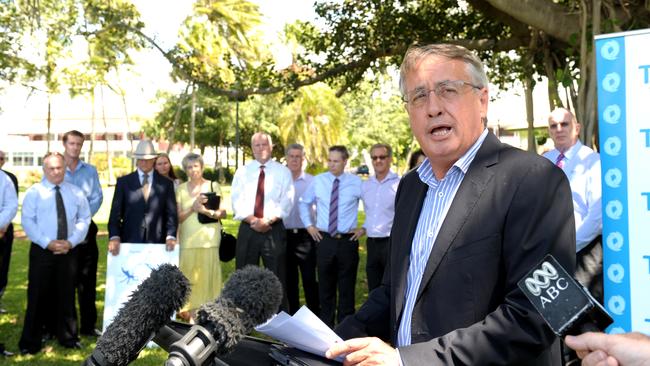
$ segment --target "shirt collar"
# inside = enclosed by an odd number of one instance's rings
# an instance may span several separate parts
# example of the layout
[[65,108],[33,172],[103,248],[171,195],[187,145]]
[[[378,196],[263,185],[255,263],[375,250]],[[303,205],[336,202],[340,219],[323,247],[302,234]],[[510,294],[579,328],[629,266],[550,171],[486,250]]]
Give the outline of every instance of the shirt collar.
[[300,175],[294,180],[296,181],[301,180],[305,180],[305,174],[304,169],[303,171],[301,171]]
[[340,182],[341,182],[346,175],[345,171],[344,173],[343,173],[339,176],[338,177],[334,175],[330,172],[329,171],[325,174],[328,174],[331,180],[332,181],[333,181],[338,178]]
[[[137,168],[138,175],[141,181],[143,178],[145,173],[141,170],[142,169]],[[151,170],[151,171],[147,173],[149,178],[151,179],[153,178],[154,170]]]
[[[453,165],[446,174],[445,176],[454,169],[454,167],[458,168],[465,175],[469,167],[480,147],[487,136],[489,130],[485,129],[475,142]],[[435,178],[435,174],[433,173],[432,168],[428,159],[425,159],[421,165],[416,169],[421,181],[429,185],[437,185],[439,181]]]
[[576,156],[578,152],[582,146],[583,145],[580,140],[577,140],[577,142],[567,150],[564,154],[564,155],[567,160],[571,160],[574,156]]
[[[56,185],[52,183],[44,177],[43,178],[41,184],[45,187],[50,190],[53,190],[56,186]],[[62,182],[58,185],[61,186],[63,185],[63,182]]]
[[[74,172],[76,172],[75,173],[81,169],[86,165],[88,164],[83,161],[84,160],[79,159],[77,165],[77,166]],[[66,168],[66,172],[68,172],[72,173],[72,172],[67,165]]]
[[376,176],[376,175],[371,176],[369,179],[374,180],[378,183],[386,182],[390,180],[392,180],[398,178],[398,175],[394,172],[391,170],[389,170],[389,171],[386,176],[385,176],[383,181],[379,181]]

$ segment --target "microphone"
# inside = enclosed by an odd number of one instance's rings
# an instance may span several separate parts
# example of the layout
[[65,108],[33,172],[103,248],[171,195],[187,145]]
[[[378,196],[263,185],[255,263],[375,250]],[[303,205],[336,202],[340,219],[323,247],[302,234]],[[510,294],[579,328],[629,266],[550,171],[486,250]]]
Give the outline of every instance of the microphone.
[[[276,276],[267,269],[250,265],[235,271],[225,285],[220,296],[212,303],[201,305],[197,313],[197,324],[186,330],[182,338],[177,339],[184,331],[177,325],[170,323],[153,340],[170,353],[166,365],[185,366],[216,364],[224,364],[214,357],[229,353],[242,337],[251,332],[255,326],[265,322],[278,311],[282,298],[282,285]],[[170,339],[175,342],[169,346]],[[208,363],[211,357],[213,363]]]
[[189,293],[189,281],[176,266],[169,264],[163,264],[156,269],[152,270],[150,276],[141,283],[131,295],[129,299],[118,312],[113,321],[107,328],[103,335],[98,339],[96,347],[92,354],[85,360],[84,365],[89,366],[116,366],[127,365],[136,358],[144,346],[150,341],[153,336],[185,302]]
[[575,335],[590,331],[602,331],[614,321],[598,301],[594,299],[587,289],[575,280],[560,264],[552,255],[548,254],[543,260],[534,267],[518,282],[518,286],[557,336],[562,338],[566,335]]

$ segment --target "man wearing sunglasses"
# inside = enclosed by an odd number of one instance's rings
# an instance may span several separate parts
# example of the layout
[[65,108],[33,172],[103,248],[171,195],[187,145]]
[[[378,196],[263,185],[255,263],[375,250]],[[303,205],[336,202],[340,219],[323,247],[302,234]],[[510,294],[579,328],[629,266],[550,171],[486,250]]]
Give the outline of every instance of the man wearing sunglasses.
[[389,145],[377,143],[371,147],[370,154],[375,174],[362,183],[362,198],[366,215],[363,227],[368,237],[366,242],[367,252],[366,272],[369,292],[378,287],[381,281],[386,263],[388,252],[389,237],[393,221],[395,196],[399,182],[399,176],[391,170],[392,158],[392,149]]
[[603,259],[601,233],[602,229],[601,186],[601,167],[599,154],[583,144],[579,139],[579,135],[581,126],[573,114],[565,108],[557,108],[549,115],[549,134],[556,148],[543,155],[561,169],[567,176],[571,186],[576,227],[576,277],[591,293],[599,302],[603,303],[603,290],[602,263]]

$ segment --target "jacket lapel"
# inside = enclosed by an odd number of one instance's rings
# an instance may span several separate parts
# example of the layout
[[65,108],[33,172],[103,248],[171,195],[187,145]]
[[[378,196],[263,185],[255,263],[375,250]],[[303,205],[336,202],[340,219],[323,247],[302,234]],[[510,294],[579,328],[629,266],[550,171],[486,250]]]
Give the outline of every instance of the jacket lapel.
[[[396,315],[396,325],[398,319],[400,319],[404,301],[404,295],[406,292],[406,282],[410,259],[410,255],[414,234],[416,230],[420,214],[426,195],[428,188],[426,184],[422,182],[414,171],[415,176],[414,183],[404,187],[404,200],[407,197],[413,197],[407,204],[414,205],[406,211],[400,210],[399,214],[404,216],[408,225],[404,225],[404,230],[395,234],[392,245],[397,245],[399,250],[394,268],[398,269],[396,281],[396,296],[392,296],[395,302]],[[395,240],[404,240],[405,242],[396,243]]]
[[489,133],[469,167],[467,172],[453,200],[440,229],[429,257],[417,295],[417,302],[446,254],[469,217],[494,174],[488,167],[498,162],[498,150],[500,143],[494,135]]

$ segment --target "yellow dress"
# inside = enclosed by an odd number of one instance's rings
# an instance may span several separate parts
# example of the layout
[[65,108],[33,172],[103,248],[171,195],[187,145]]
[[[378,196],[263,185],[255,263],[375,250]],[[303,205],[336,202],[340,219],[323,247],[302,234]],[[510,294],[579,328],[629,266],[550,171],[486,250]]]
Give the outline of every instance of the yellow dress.
[[[193,212],[180,224],[178,237],[180,245],[180,269],[189,280],[191,287],[191,292],[188,303],[180,311],[196,310],[202,304],[213,301],[220,293],[222,285],[221,267],[219,257],[219,248],[221,237],[221,223],[215,223],[203,224],[198,221],[198,216],[197,212]],[[182,183],[176,191],[176,198],[178,206],[182,211],[190,208],[195,200],[188,191],[188,183]],[[202,186],[201,192],[211,192],[210,182],[206,181]],[[221,195],[220,187],[217,182],[212,182],[212,187],[217,195]]]

